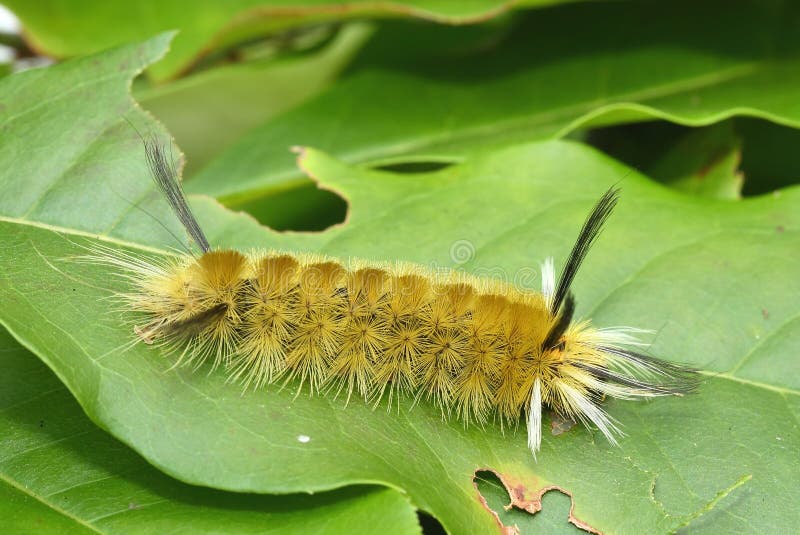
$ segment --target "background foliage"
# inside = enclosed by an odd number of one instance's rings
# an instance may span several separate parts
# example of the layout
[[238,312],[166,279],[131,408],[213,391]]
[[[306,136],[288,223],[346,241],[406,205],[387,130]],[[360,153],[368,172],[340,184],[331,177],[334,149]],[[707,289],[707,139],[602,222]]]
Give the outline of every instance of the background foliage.
[[[170,2],[123,5],[79,2],[7,2],[22,20],[24,44],[9,38],[22,57],[34,51],[66,60],[56,65],[6,75],[0,82],[0,192],[0,353],[4,370],[0,398],[0,519],[20,532],[35,524],[40,532],[250,532],[373,532],[375,524],[397,533],[492,532],[500,522],[524,532],[592,530],[607,532],[787,532],[796,524],[793,489],[800,476],[798,411],[800,200],[793,146],[800,140],[800,9],[782,2],[671,3],[443,2],[275,2],[201,3],[191,13]],[[425,403],[393,413],[275,388],[243,396],[215,374],[175,372],[149,347],[120,351],[131,335],[105,297],[120,285],[108,269],[74,262],[85,246],[97,243],[150,255],[165,255],[181,233],[149,182],[134,124],[141,131],[175,136],[175,154],[184,153],[186,187],[213,244],[234,247],[275,247],[381,259],[401,259],[505,276],[538,290],[531,268],[549,254],[562,261],[589,206],[610,183],[623,186],[623,203],[577,280],[578,313],[602,325],[628,324],[656,328],[649,352],[696,366],[708,376],[698,396],[645,403],[608,403],[629,436],[615,449],[589,431],[554,421],[537,464],[531,459],[521,432],[446,423]],[[466,239],[475,250],[467,262],[455,263],[449,248]]]

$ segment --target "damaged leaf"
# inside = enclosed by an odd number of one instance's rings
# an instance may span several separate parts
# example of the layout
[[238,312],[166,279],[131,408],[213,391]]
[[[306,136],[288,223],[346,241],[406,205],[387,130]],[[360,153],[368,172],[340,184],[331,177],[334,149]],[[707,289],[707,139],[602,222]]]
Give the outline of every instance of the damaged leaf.
[[[562,263],[589,208],[611,183],[622,186],[621,205],[576,280],[577,314],[603,326],[629,325],[656,330],[648,351],[659,357],[696,366],[708,376],[697,395],[643,403],[608,401],[606,407],[628,433],[616,448],[580,425],[558,435],[546,432],[537,463],[530,456],[523,431],[443,422],[438,410],[423,402],[394,411],[273,387],[244,395],[221,374],[173,370],[156,348],[140,344],[121,351],[134,337],[124,317],[109,308],[107,297],[124,286],[109,268],[70,261],[94,243],[135,254],[166,255],[181,234],[164,203],[154,194],[136,135],[120,114],[160,131],[137,112],[126,92],[131,75],[165,51],[167,36],[146,43],[0,81],[1,117],[7,139],[0,150],[0,186],[14,197],[0,199],[0,321],[12,335],[52,368],[92,419],[166,473],[185,482],[227,490],[264,493],[316,492],[361,483],[386,485],[406,492],[413,505],[434,515],[450,533],[496,532],[498,523],[486,510],[472,481],[477,470],[489,469],[504,476],[520,504],[533,505],[542,491],[556,486],[572,495],[572,516],[597,531],[621,533],[665,532],[688,526],[693,532],[790,532],[795,524],[794,488],[798,477],[800,388],[796,351],[800,338],[797,303],[796,251],[800,250],[800,188],[786,188],[779,194],[732,202],[677,193],[580,143],[558,141],[522,144],[468,154],[462,162],[437,171],[407,175],[353,167],[315,149],[302,150],[297,161],[302,171],[349,202],[347,222],[320,234],[282,234],[269,231],[244,214],[233,214],[208,197],[191,199],[211,243],[218,247],[262,247],[452,266],[451,244],[468,239],[476,254],[458,268],[486,272],[538,290],[537,266],[548,255]],[[103,103],[84,121],[87,97]]]
[[[371,165],[420,161],[456,161],[477,151],[512,143],[561,137],[578,129],[659,119],[690,126],[710,125],[732,116],[749,116],[796,128],[800,125],[800,99],[794,98],[800,79],[800,32],[789,30],[800,22],[800,4],[739,0],[720,4],[683,1],[677,2],[596,2],[569,4],[524,14],[467,44],[463,33],[405,23],[384,24],[366,45],[342,78],[320,96],[248,133],[186,184],[191,192],[213,195],[229,207],[257,212],[251,207],[289,189],[308,186],[287,148],[296,145],[313,146],[347,162]],[[722,165],[723,182],[728,181],[730,164]],[[260,220],[271,225],[270,216],[257,213]],[[709,32],[709,28],[725,28],[720,32]],[[313,208],[302,215],[314,217]],[[409,43],[400,51],[397,42]]]

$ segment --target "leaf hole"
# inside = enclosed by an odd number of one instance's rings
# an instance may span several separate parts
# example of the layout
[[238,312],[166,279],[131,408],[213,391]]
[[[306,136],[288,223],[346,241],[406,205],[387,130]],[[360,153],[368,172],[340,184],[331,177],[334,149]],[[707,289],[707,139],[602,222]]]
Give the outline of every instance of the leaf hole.
[[458,163],[453,161],[408,161],[406,162],[399,162],[384,164],[373,167],[373,169],[401,174],[420,174],[440,171]]
[[793,158],[793,147],[800,145],[800,130],[757,118],[739,117],[701,127],[688,127],[664,121],[652,121],[598,128],[573,133],[571,137],[580,139],[656,181],[680,191],[698,196],[734,200],[766,194],[800,183],[800,160]]
[[475,473],[473,482],[486,509],[494,515],[503,529],[513,527],[519,534],[546,533],[567,533],[582,534],[594,532],[588,525],[586,531],[576,526],[571,514],[572,500],[570,495],[556,488],[543,489],[537,501],[530,501],[530,490],[520,485],[505,485],[496,472],[489,470],[480,470]]
[[446,535],[446,531],[438,519],[427,513],[422,511],[417,511],[418,521],[424,535]]
[[319,188],[313,181],[309,180],[296,187],[227,206],[232,209],[247,212],[262,224],[278,231],[291,231],[320,232],[345,221],[349,207],[347,201],[339,195],[331,191]]

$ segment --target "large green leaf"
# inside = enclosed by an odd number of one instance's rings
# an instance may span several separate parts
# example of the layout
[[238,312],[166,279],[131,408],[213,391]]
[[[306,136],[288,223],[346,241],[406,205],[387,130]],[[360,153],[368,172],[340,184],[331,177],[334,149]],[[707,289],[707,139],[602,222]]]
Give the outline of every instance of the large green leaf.
[[[608,185],[622,181],[624,202],[577,280],[578,312],[602,325],[626,324],[659,329],[651,349],[658,356],[689,362],[709,372],[699,395],[650,403],[610,402],[607,409],[624,424],[628,435],[616,449],[580,426],[545,438],[538,464],[530,456],[523,433],[442,422],[438,411],[424,403],[393,413],[339,400],[270,388],[244,395],[220,374],[173,370],[157,349],[141,345],[121,351],[133,338],[124,314],[110,309],[107,295],[123,286],[108,268],[71,260],[96,242],[137,254],[162,255],[176,242],[159,223],[176,228],[165,207],[154,199],[137,137],[120,115],[142,122],[125,91],[130,75],[164,51],[167,37],[48,69],[18,74],[1,81],[3,139],[0,164],[0,323],[54,370],[92,419],[166,472],[188,482],[232,490],[278,493],[329,489],[355,483],[379,483],[406,490],[414,505],[436,515],[452,533],[479,533],[496,525],[481,503],[472,482],[476,471],[494,470],[510,488],[516,505],[535,511],[540,491],[555,485],[572,495],[575,518],[603,532],[663,532],[686,524],[700,532],[760,531],[785,532],[794,529],[793,488],[798,477],[798,363],[797,251],[800,246],[800,188],[787,189],[774,196],[731,202],[697,198],[668,190],[595,151],[575,143],[555,142],[522,145],[476,155],[439,172],[411,176],[352,168],[320,152],[307,149],[301,159],[302,168],[351,202],[347,223],[320,234],[276,234],[261,227],[249,217],[228,212],[211,199],[194,199],[199,217],[214,245],[246,248],[257,246],[453,266],[450,247],[467,239],[477,254],[460,268],[507,277],[536,288],[533,267],[548,254],[563,262],[586,211]],[[127,199],[140,200],[147,213],[135,209]]]
[[367,23],[353,23],[346,26],[322,46],[303,54],[263,58],[207,70],[169,84],[141,88],[134,92],[136,100],[157,117],[172,133],[187,157],[186,176],[199,169],[250,129],[277,115],[294,107],[322,91],[349,62],[372,30]]
[[374,533],[373,526],[380,522],[385,533],[408,534],[419,533],[416,517],[406,498],[394,490],[352,487],[314,496],[305,495],[273,496],[233,494],[181,483],[163,474],[90,422],[67,390],[40,360],[20,346],[5,330],[0,329],[0,442],[0,525],[4,533],[254,533]]
[[[139,89],[135,94],[136,99],[168,128],[185,154],[187,163],[183,176],[189,176],[215,157],[247,131],[267,119],[294,107],[323,90],[349,61],[371,32],[371,27],[364,23],[351,23],[338,32],[326,45],[303,54],[265,58],[213,69],[167,84]],[[304,188],[292,188],[286,195],[274,194],[268,203],[260,203],[257,209],[269,211],[269,224],[274,228],[292,228],[298,230],[324,228],[341,219],[345,209],[343,201],[331,193],[322,191],[307,182]],[[301,218],[308,210],[321,215],[312,220]]]
[[[623,177],[626,200],[584,269],[576,288],[581,313],[604,325],[624,323],[660,329],[651,351],[689,362],[712,372],[699,395],[650,403],[608,403],[611,413],[625,423],[628,436],[617,449],[579,427],[545,440],[538,464],[531,459],[523,434],[442,422],[438,410],[424,404],[392,414],[362,405],[272,388],[244,395],[219,373],[166,372],[169,365],[157,351],[142,345],[120,352],[132,335],[119,313],[109,313],[102,299],[119,286],[107,268],[68,261],[97,240],[64,227],[55,232],[30,219],[5,217],[0,225],[0,261],[7,267],[0,285],[4,305],[0,320],[55,370],[93,418],[162,469],[185,481],[241,491],[280,492],[326,489],[354,483],[383,483],[405,489],[417,506],[435,514],[452,533],[471,533],[494,525],[477,498],[471,479],[477,469],[494,469],[513,490],[517,505],[534,508],[539,491],[555,484],[573,495],[575,517],[597,529],[624,532],[665,531],[697,519],[697,529],[783,531],[793,524],[791,489],[798,475],[798,391],[795,352],[798,337],[796,252],[800,242],[800,189],[787,190],[780,196],[731,203],[680,196],[652,183],[595,152],[571,143],[554,142],[510,148],[436,173],[413,177],[352,169],[318,152],[307,151],[301,165],[352,200],[348,224],[318,235],[274,235],[208,201],[195,204],[214,244],[244,247],[257,245],[449,264],[451,244],[469,237],[478,255],[464,268],[525,277],[546,252],[563,259],[582,217],[600,190]],[[147,250],[106,237],[101,243],[145,254]],[[771,266],[768,280],[757,276],[764,265]],[[143,244],[153,243],[144,233],[135,240]],[[312,437],[306,445],[298,442],[299,434]]]
[[[213,195],[229,206],[251,208],[255,201],[291,187],[308,187],[287,149],[293,145],[314,146],[350,163],[395,160],[452,160],[491,145],[560,136],[577,128],[657,118],[694,126],[712,123],[733,115],[750,115],[793,126],[800,126],[800,101],[796,88],[800,80],[800,33],[793,31],[800,17],[800,7],[792,3],[739,0],[732,2],[623,2],[571,4],[525,14],[512,32],[499,25],[494,40],[485,39],[471,48],[463,46],[463,33],[405,23],[386,24],[371,40],[349,73],[321,96],[255,129],[188,183],[190,191]],[[258,215],[263,222],[272,223],[269,217]]]
[[445,0],[403,0],[388,2],[376,2],[372,0],[240,0],[221,2],[213,0],[199,0],[192,2],[190,9],[184,1],[148,0],[126,3],[97,0],[9,0],[5,3],[22,20],[27,38],[35,49],[56,57],[68,57],[93,53],[115,45],[145,38],[162,31],[176,29],[182,30],[171,54],[150,70],[156,78],[172,77],[191,66],[202,55],[227,44],[308,24],[357,17],[414,17],[446,24],[478,23],[504,12],[517,4],[544,5],[555,3],[560,0],[525,0],[521,2],[509,2],[501,0],[470,0],[462,3]]

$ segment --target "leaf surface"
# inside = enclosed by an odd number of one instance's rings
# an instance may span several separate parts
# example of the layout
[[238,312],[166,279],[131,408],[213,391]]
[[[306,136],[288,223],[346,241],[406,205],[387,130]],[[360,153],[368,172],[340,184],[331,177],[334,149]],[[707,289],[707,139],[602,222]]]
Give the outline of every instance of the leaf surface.
[[295,107],[325,89],[347,64],[372,31],[368,24],[349,24],[316,49],[292,55],[262,58],[206,70],[168,84],[135,89],[134,96],[141,105],[157,117],[175,137],[187,158],[186,176],[201,168],[250,129],[277,115]]
[[[663,532],[687,525],[698,532],[792,531],[795,519],[793,496],[800,450],[798,362],[797,252],[800,248],[800,188],[788,188],[773,195],[733,202],[699,198],[672,191],[591,149],[573,142],[531,143],[476,153],[448,169],[411,176],[352,167],[319,151],[306,149],[298,160],[303,171],[347,198],[350,208],[346,224],[315,234],[270,232],[245,215],[231,213],[207,197],[192,200],[212,243],[221,247],[268,247],[456,267],[538,289],[538,263],[551,254],[561,264],[589,208],[610,184],[621,183],[624,200],[575,283],[579,315],[606,326],[624,324],[657,330],[649,349],[655,356],[694,364],[709,375],[698,395],[643,403],[612,401],[606,406],[628,432],[617,449],[597,434],[578,426],[557,435],[546,433],[538,463],[530,457],[523,432],[442,422],[439,411],[424,403],[391,413],[362,404],[271,387],[244,395],[221,374],[173,370],[157,349],[140,344],[123,350],[134,338],[124,312],[114,310],[107,297],[124,286],[109,268],[74,261],[95,243],[141,255],[167,255],[180,235],[164,204],[153,195],[138,139],[119,115],[142,121],[125,90],[131,74],[164,51],[166,36],[144,43],[48,69],[15,75],[0,82],[5,141],[0,149],[0,191],[13,193],[0,198],[0,322],[58,375],[92,419],[162,470],[186,482],[230,490],[273,493],[327,490],[357,483],[383,484],[406,491],[414,505],[435,515],[451,533],[487,532],[498,525],[481,503],[472,480],[476,471],[493,470],[505,481],[517,506],[534,511],[544,490],[555,485],[572,496],[574,522],[593,529],[623,533]],[[469,245],[474,254],[457,264],[453,244]],[[138,192],[136,205],[119,197],[128,187]],[[103,105],[87,108],[88,96]]]
[[[352,198],[349,224],[319,235],[275,235],[224,212],[208,201],[196,204],[213,243],[223,246],[262,246],[448,265],[451,245],[469,235],[477,256],[462,268],[532,284],[530,266],[544,258],[535,251],[546,251],[563,260],[583,215],[604,186],[623,177],[626,198],[578,280],[579,313],[603,325],[625,324],[659,329],[650,351],[710,370],[700,394],[683,399],[663,399],[651,403],[611,402],[607,406],[629,434],[618,449],[578,426],[558,437],[546,436],[538,464],[529,455],[523,433],[505,432],[492,424],[483,429],[442,422],[437,410],[423,403],[395,414],[363,405],[273,387],[244,395],[217,373],[168,372],[169,363],[154,349],[141,345],[121,351],[132,335],[120,315],[97,305],[113,290],[121,288],[108,269],[63,261],[96,241],[62,228],[58,233],[27,220],[6,217],[1,225],[3,264],[10,267],[2,278],[3,323],[56,370],[90,415],[165,471],[188,482],[244,491],[279,492],[326,489],[354,483],[383,483],[405,489],[417,506],[433,513],[454,533],[492,526],[477,498],[471,479],[476,469],[493,468],[530,503],[542,489],[555,484],[573,495],[575,518],[597,529],[629,532],[673,529],[697,516],[718,513],[716,522],[735,530],[748,523],[773,532],[791,523],[790,487],[796,477],[798,388],[794,350],[798,342],[796,252],[800,244],[797,188],[769,197],[735,203],[699,200],[668,192],[594,152],[573,144],[554,142],[513,148],[411,181],[402,175],[354,170],[318,152],[307,151],[303,166]],[[771,266],[771,280],[755,285],[755,272],[764,264]],[[766,505],[759,499],[766,491],[775,494]],[[110,237],[112,247],[124,246]]]
[[[190,191],[212,195],[231,207],[249,209],[257,201],[292,187],[302,188],[308,185],[287,149],[294,145],[315,146],[347,162],[375,164],[396,161],[456,161],[476,150],[518,142],[558,137],[580,128],[661,119],[692,126],[707,125],[731,116],[746,115],[796,127],[800,124],[800,101],[795,90],[800,80],[800,33],[791,30],[800,18],[800,8],[795,4],[738,0],[727,4],[686,2],[664,4],[619,2],[570,4],[529,12],[466,46],[463,32],[404,23],[384,24],[341,80],[316,98],[250,132],[187,183]],[[258,219],[270,225],[268,214]]]
[[16,342],[6,330],[0,328],[0,364],[4,371],[0,379],[0,514],[4,532],[11,533],[46,533],[249,533],[270,534],[319,532],[340,533],[374,533],[373,526],[379,521],[384,527],[382,532],[400,535],[419,533],[416,517],[406,498],[395,490],[363,487],[353,487],[312,496],[295,495],[275,496],[230,493],[184,484],[165,475],[89,421],[67,389],[42,362]]
[[470,0],[466,2],[452,2],[448,0],[409,0],[382,2],[371,0],[235,0],[223,2],[212,0],[194,0],[190,9],[181,1],[146,0],[133,3],[105,2],[101,0],[45,0],[34,2],[23,0],[9,0],[6,4],[21,20],[31,46],[46,54],[61,58],[89,54],[117,45],[146,38],[159,32],[178,29],[180,33],[171,54],[152,68],[150,74],[159,79],[174,77],[186,69],[208,52],[235,43],[305,25],[361,17],[411,17],[446,24],[461,24],[479,22],[501,14],[520,4],[532,6],[553,4],[560,0],[526,0],[509,2],[501,0]]

